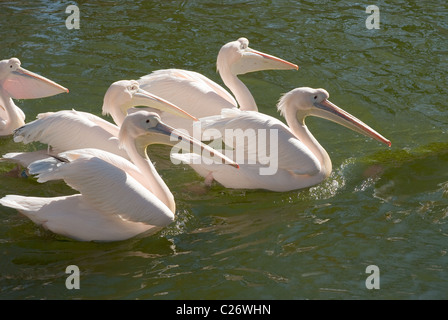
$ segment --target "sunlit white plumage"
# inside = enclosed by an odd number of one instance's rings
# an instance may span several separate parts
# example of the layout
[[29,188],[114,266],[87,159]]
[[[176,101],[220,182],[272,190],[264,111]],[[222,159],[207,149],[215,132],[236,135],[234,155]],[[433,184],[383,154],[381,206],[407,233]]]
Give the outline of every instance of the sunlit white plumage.
[[32,99],[45,97],[55,95],[64,92],[69,92],[67,89],[52,81],[46,78],[36,74],[21,67],[21,63],[19,59],[15,58],[0,61],[0,136],[4,136],[12,134],[13,130],[25,124],[25,115],[21,109],[15,105],[12,99]]
[[[304,119],[308,116],[315,116],[324,118],[335,122],[380,141],[390,146],[390,141],[385,138],[362,122],[328,101],[329,94],[323,89],[297,88],[284,95],[278,103],[278,109],[285,118],[288,125],[270,116],[257,112],[246,112],[238,110],[224,111],[221,115],[200,119],[201,130],[205,133],[212,134],[216,137],[222,137],[224,142],[232,148],[225,154],[240,164],[240,170],[201,163],[193,163],[196,156],[192,154],[181,154],[174,156],[179,160],[189,163],[192,168],[209,181],[215,180],[227,188],[246,189],[265,189],[275,191],[288,191],[308,187],[319,183],[330,175],[332,168],[331,160],[327,153],[310,132],[305,124]],[[246,140],[229,138],[228,134],[236,131],[240,130],[238,136],[255,134],[251,144]],[[237,150],[243,150],[244,159],[240,160],[237,156]],[[262,131],[266,133],[266,139],[258,140]],[[270,138],[272,132],[276,132],[278,136]],[[256,163],[249,163],[248,159],[255,159]],[[270,159],[260,157],[263,155],[270,155]],[[271,166],[276,171],[268,170]]]
[[[239,107],[243,110],[258,111],[255,100],[249,90],[237,76],[243,74],[262,70],[285,69],[297,70],[298,66],[282,59],[249,48],[249,41],[244,37],[226,44],[220,49],[217,59],[217,69],[224,83],[232,92],[235,98],[219,84],[196,72],[179,69],[168,69],[156,71],[139,79],[140,86],[145,90],[170,101],[196,117],[204,117],[214,115],[219,115],[222,109]],[[185,129],[191,134],[192,122],[187,119],[180,119],[161,112],[162,119],[172,126]]]
[[[171,144],[170,135],[177,134],[174,129],[162,123],[158,115],[145,111],[138,111],[126,117],[120,129],[119,139],[132,161],[127,160],[114,154],[99,149],[85,149],[73,150],[61,153],[57,156],[33,162],[28,168],[30,173],[37,176],[40,183],[55,180],[63,180],[81,194],[50,198],[28,197],[9,194],[0,200],[0,204],[17,209],[36,223],[56,233],[79,240],[88,241],[112,241],[128,239],[144,232],[154,232],[174,221],[175,209],[174,198],[168,187],[158,173],[146,154],[146,146],[154,142]],[[179,134],[178,137],[184,139],[187,143],[200,145],[202,149],[212,150],[199,142]],[[224,162],[236,167],[237,165],[225,157],[220,157]]]
[[[64,110],[39,114],[35,120],[19,128],[14,131],[14,141],[23,143],[40,142],[51,146],[51,152],[55,154],[64,151],[83,148],[96,148],[114,153],[128,159],[127,153],[119,147],[118,137],[119,127],[123,121],[129,109],[138,106],[146,106],[156,110],[165,110],[176,115],[196,119],[164,99],[160,98],[141,89],[136,81],[130,80],[122,80],[113,83],[107,91],[104,98],[103,113],[110,114],[116,124],[111,123],[93,114],[72,110]],[[31,162],[42,158],[42,151],[28,153],[10,153],[3,155],[3,159],[19,163],[26,168]]]

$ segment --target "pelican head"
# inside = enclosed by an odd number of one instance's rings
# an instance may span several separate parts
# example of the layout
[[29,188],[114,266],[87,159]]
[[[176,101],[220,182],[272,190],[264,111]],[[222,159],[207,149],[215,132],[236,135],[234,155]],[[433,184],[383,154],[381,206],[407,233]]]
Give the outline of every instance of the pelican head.
[[131,108],[139,106],[147,107],[162,111],[166,111],[178,116],[195,121],[199,120],[185,111],[164,99],[150,93],[140,88],[139,83],[134,80],[122,80],[113,83],[108,89],[105,95],[102,110],[104,115],[110,114],[118,126],[121,126],[124,119]]
[[10,59],[1,60],[0,63],[0,80],[2,81],[12,74],[14,72],[18,72],[16,71],[20,68],[21,64],[20,60],[16,58],[12,58]]
[[69,91],[68,89],[46,78],[21,67],[21,63],[19,59],[15,58],[0,60],[0,87],[6,91],[12,99],[30,99],[46,97]]
[[264,70],[276,70],[298,69],[297,65],[282,59],[250,48],[248,39],[242,37],[235,41],[230,42],[226,44],[220,49],[217,60],[217,68],[220,73],[226,68],[230,68],[231,73],[235,75]]
[[119,138],[122,146],[126,147],[126,141],[135,141],[135,145],[137,150],[141,156],[146,157],[146,146],[153,144],[163,144],[173,146],[182,143],[189,145],[194,152],[214,160],[219,159],[223,163],[239,168],[238,164],[233,161],[219,152],[197,140],[164,123],[161,118],[157,113],[144,110],[140,110],[127,115],[120,129]]
[[332,121],[364,135],[391,146],[391,142],[380,134],[358,119],[334,104],[328,100],[329,96],[328,92],[324,89],[316,89],[305,87],[296,88],[282,96],[277,106],[277,108],[284,117],[290,108],[295,108],[297,118],[302,126],[305,126],[304,119],[308,116],[314,116],[326,119]]

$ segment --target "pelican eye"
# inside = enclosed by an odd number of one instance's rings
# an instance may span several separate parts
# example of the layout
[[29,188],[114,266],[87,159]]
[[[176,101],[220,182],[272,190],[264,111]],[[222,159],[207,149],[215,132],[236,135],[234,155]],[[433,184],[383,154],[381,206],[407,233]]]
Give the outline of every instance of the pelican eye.
[[149,123],[151,121],[148,119],[147,118],[146,123]]
[[248,43],[247,39],[243,38],[241,38],[238,40],[240,43],[240,49],[244,50],[245,49],[248,47]]

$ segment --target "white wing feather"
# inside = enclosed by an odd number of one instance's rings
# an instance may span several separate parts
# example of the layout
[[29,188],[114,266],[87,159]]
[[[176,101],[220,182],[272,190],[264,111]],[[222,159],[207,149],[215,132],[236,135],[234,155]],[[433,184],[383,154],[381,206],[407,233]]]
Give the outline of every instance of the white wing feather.
[[256,160],[258,164],[263,164],[267,157],[271,157],[278,156],[278,167],[281,169],[289,170],[297,174],[313,175],[320,171],[320,164],[318,160],[314,155],[291,131],[284,123],[270,116],[258,112],[234,110],[223,110],[221,115],[217,116],[202,118],[195,126],[200,125],[202,133],[212,132],[215,130],[219,131],[226,145],[231,147],[234,150],[232,159],[241,165],[246,163],[236,158],[239,152],[245,156],[244,161]]
[[[164,70],[158,70],[148,75],[141,77],[138,81],[141,88],[165,99],[173,103],[198,118],[219,114],[223,108],[237,108],[237,101],[221,86],[204,76],[196,72],[179,69],[166,69]],[[163,112],[162,117],[166,123],[175,126],[169,121],[176,118],[170,114]],[[179,128],[178,124],[175,128]]]
[[37,150],[39,151],[28,152],[24,152],[10,153],[4,154],[0,160],[1,161],[7,161],[19,164],[24,167],[28,167],[31,163],[36,161],[48,158],[49,154],[47,150]]
[[37,175],[39,182],[45,182],[51,180],[63,179],[68,185],[82,194],[84,201],[97,210],[101,212],[119,216],[124,219],[156,226],[166,226],[174,220],[174,214],[152,193],[143,186],[133,177],[128,173],[121,169],[97,157],[86,154],[78,154],[78,158],[69,162],[61,162],[51,158],[35,162],[28,167],[30,174]]
[[124,150],[120,149],[117,137],[119,130],[117,126],[106,121],[94,115],[84,112],[80,112],[73,110],[64,110],[62,111],[39,114],[37,119],[16,130],[14,134],[14,141],[18,142],[22,142],[26,144],[38,141],[51,146],[55,152],[84,148],[96,148],[114,153],[128,159],[127,153]]
[[97,210],[91,206],[84,200],[82,195],[77,195],[48,198],[19,196],[15,195],[8,195],[0,199],[0,203],[4,206],[16,209],[29,218],[34,222],[55,233],[78,240],[85,241],[113,241],[124,240],[150,230],[154,232],[160,229],[154,226],[136,222],[128,221],[118,216],[105,214]]

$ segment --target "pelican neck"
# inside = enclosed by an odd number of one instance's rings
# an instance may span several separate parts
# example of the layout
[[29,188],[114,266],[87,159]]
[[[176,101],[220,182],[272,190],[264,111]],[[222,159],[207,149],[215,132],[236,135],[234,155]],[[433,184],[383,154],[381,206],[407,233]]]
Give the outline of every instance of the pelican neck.
[[284,115],[287,123],[290,128],[296,137],[315,155],[321,165],[321,174],[322,172],[326,178],[331,174],[332,169],[332,165],[331,160],[328,154],[309,130],[305,123],[306,115],[301,114],[300,112],[293,108],[289,108],[286,106],[285,114]]
[[0,86],[0,98],[4,103],[3,107],[8,115],[9,120],[6,125],[4,129],[4,134],[8,135],[12,134],[13,130],[25,125],[25,116],[21,109],[15,105],[10,95]]
[[144,143],[142,139],[138,137],[134,139],[129,137],[124,139],[123,143],[130,159],[141,171],[143,176],[148,180],[145,187],[148,189],[161,201],[175,214],[175,204],[174,197],[168,187],[159,174],[147,155],[146,151],[147,143]]
[[224,84],[228,87],[235,97],[240,109],[244,111],[258,111],[258,108],[254,99],[252,95],[246,85],[234,74],[233,74],[228,66],[218,69]]

